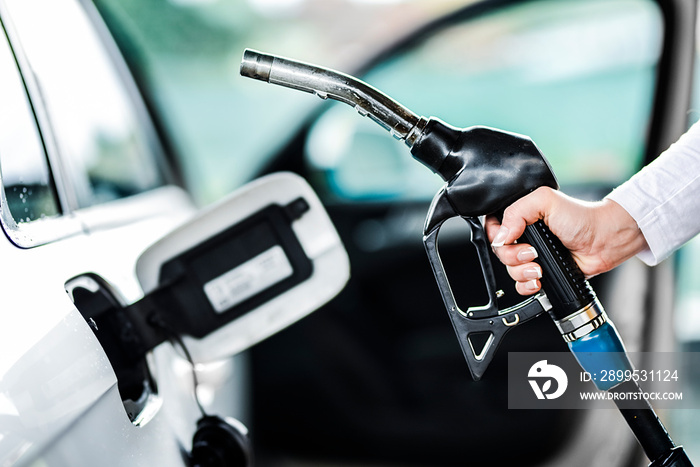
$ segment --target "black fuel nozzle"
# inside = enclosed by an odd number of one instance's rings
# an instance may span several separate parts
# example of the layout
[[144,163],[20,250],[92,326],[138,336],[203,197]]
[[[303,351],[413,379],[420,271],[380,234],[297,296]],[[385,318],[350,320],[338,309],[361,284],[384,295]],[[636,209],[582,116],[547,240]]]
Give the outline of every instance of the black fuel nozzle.
[[557,189],[558,183],[548,163],[530,138],[518,134],[481,126],[477,126],[460,129],[447,124],[432,116],[426,123],[420,134],[411,147],[413,157],[441,176],[446,181],[449,198],[460,215],[473,217],[501,212],[509,205],[540,186],[547,186]]
[[[433,201],[424,229],[424,244],[441,293],[474,379],[480,379],[507,330],[547,310],[567,342],[575,341],[596,330],[607,322],[607,317],[593,290],[568,251],[542,221],[526,226],[523,240],[535,247],[539,255],[537,261],[543,269],[542,286],[545,293],[506,309],[500,309],[497,303],[498,293],[485,232],[478,218],[485,215],[498,214],[515,201],[542,185],[557,189],[558,184],[548,163],[531,139],[522,135],[480,126],[461,129],[450,126],[435,118],[430,118],[411,148],[412,155],[442,177],[446,183]],[[488,305],[461,310],[457,304],[438,251],[437,238],[441,227],[447,220],[457,216],[466,219],[471,229],[471,242],[477,251],[489,299]],[[473,336],[478,336],[488,334],[487,345],[482,348],[475,346]],[[616,333],[606,332],[605,341],[613,340]]]
[[[430,118],[411,148],[412,155],[442,177],[446,182],[442,196],[446,197],[452,210],[462,217],[475,217],[500,213],[509,205],[539,187],[545,186],[558,189],[558,184],[549,164],[531,139],[522,135],[486,127],[478,126],[461,129],[453,127],[436,118]],[[596,302],[595,294],[568,251],[541,221],[526,228],[525,239],[541,253],[539,260],[544,272],[542,281],[552,306],[550,313],[556,321],[564,319]],[[443,208],[441,213],[433,213],[428,219],[425,231],[429,232],[454,214]]]
[[[478,380],[485,370],[505,331],[543,311],[549,311],[557,322],[584,309],[597,309],[595,295],[568,252],[542,222],[527,228],[525,236],[540,252],[540,261],[544,274],[543,287],[548,297],[537,295],[537,306],[522,309],[522,303],[511,310],[498,310],[496,297],[497,290],[488,252],[489,246],[478,217],[502,212],[507,206],[540,186],[559,187],[553,171],[532,140],[526,136],[482,126],[456,128],[434,117],[427,118],[419,116],[377,89],[350,75],[318,66],[246,49],[239,70],[243,76],[311,93],[325,99],[333,99],[353,106],[361,115],[369,117],[391,132],[394,137],[405,142],[414,158],[445,180],[445,186],[435,197],[424,228],[424,242],[444,300],[454,325],[465,329],[456,330],[473,377]],[[472,232],[471,241],[477,249],[489,297],[488,305],[461,311],[454,301],[437,249],[437,233],[444,222],[453,216],[466,219]],[[486,347],[477,350],[469,341],[470,330],[484,328],[493,335]],[[488,326],[475,325],[476,318],[487,319]]]

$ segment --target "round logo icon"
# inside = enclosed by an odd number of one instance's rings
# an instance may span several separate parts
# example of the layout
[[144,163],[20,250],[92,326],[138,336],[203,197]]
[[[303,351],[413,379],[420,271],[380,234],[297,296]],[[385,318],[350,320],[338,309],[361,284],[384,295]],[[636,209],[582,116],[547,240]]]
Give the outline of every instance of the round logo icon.
[[[566,374],[559,366],[552,364],[548,364],[546,360],[541,360],[532,365],[528,373],[528,381],[538,399],[556,399],[564,393],[568,385],[568,379]],[[552,381],[556,382],[556,386],[553,388]]]

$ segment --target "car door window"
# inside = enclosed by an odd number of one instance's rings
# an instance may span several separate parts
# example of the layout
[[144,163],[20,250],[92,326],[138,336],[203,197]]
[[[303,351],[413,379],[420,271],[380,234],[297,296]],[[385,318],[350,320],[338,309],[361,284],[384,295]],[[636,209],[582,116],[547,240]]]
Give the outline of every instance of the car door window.
[[3,195],[3,220],[6,226],[13,228],[32,221],[56,216],[61,212],[43,145],[30,102],[25,89],[24,83],[16,65],[15,59],[3,31],[0,40],[0,112],[0,174],[2,179]]
[[[662,17],[655,3],[643,0],[582,0],[566,2],[547,1],[527,2],[446,27],[419,44],[371,69],[364,79],[419,114],[438,117],[456,126],[486,125],[528,135],[535,141],[550,162],[562,185],[598,186],[602,193],[633,174],[641,164],[654,92],[655,73],[661,50]],[[345,202],[384,199],[429,199],[442,181],[410,158],[403,143],[388,138],[383,129],[367,119],[360,119],[350,108],[336,103],[312,129],[306,150],[307,165],[326,182],[327,196]]]
[[[164,184],[163,171],[154,155],[157,146],[148,130],[147,120],[139,115],[132,90],[128,86],[125,76],[109,59],[108,47],[96,31],[87,15],[74,3],[48,0],[20,1],[8,0],[6,4],[18,36],[22,38],[21,46],[42,93],[42,100],[51,123],[55,141],[75,195],[75,208],[81,208],[147,191]],[[67,15],[74,19],[71,23],[71,30],[66,30],[61,18]]]

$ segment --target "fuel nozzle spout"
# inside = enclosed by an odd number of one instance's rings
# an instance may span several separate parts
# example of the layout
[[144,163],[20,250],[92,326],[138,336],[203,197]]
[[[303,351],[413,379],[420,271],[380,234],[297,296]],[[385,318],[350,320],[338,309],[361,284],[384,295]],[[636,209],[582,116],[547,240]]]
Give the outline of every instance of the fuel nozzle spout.
[[243,76],[295,89],[314,94],[323,99],[331,99],[343,102],[355,108],[361,115],[369,117],[391,132],[394,137],[404,141],[410,148],[421,135],[427,121],[375,88],[360,80],[349,75],[326,68],[252,50],[246,48],[240,67],[240,74]]
[[[482,215],[498,211],[538,186],[557,186],[551,169],[530,139],[519,135],[482,127],[456,128],[435,117],[425,118],[416,114],[374,87],[352,76],[327,68],[252,50],[246,48],[240,67],[242,76],[315,94],[323,99],[334,99],[354,107],[361,115],[369,117],[391,132],[394,137],[405,142],[413,157],[449,183],[448,192],[460,191],[459,196],[452,196],[461,215]],[[468,163],[470,170],[463,170]]]

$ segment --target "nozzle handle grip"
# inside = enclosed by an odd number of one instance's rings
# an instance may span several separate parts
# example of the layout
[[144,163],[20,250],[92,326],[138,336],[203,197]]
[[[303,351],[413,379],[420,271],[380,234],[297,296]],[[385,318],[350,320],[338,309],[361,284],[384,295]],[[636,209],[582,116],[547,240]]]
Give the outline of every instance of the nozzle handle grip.
[[595,293],[569,251],[541,219],[535,223],[527,226],[524,235],[525,240],[537,250],[538,254],[537,262],[541,265],[543,271],[542,286],[553,306],[549,313],[557,320],[562,319],[580,310],[594,302],[596,298]]

